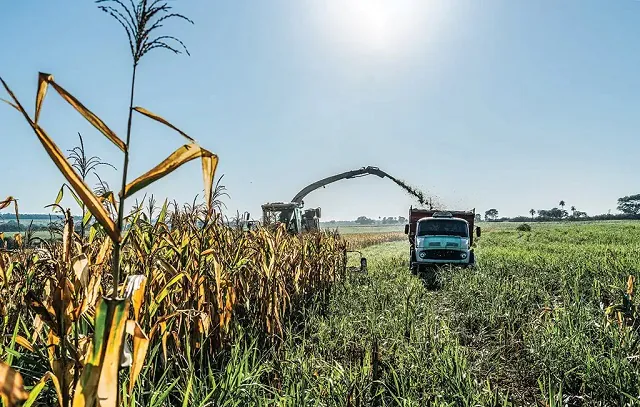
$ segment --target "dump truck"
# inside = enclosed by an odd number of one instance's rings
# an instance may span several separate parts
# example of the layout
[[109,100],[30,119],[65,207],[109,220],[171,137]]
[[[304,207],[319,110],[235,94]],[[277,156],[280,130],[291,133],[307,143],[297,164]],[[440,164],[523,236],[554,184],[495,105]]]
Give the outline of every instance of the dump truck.
[[473,267],[476,261],[474,251],[474,230],[477,239],[481,234],[480,226],[474,229],[475,215],[475,209],[470,211],[441,211],[430,209],[421,209],[410,207],[408,222],[405,226],[405,232],[408,236],[410,245],[410,270],[415,274],[429,268],[448,264],[465,267]]

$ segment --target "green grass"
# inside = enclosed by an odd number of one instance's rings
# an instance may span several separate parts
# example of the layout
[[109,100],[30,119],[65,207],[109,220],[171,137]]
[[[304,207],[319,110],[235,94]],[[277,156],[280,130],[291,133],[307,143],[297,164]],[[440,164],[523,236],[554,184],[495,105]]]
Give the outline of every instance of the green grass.
[[639,335],[632,330],[607,321],[604,310],[607,305],[621,302],[628,275],[639,272],[640,223],[618,222],[586,224],[534,224],[532,232],[521,233],[515,230],[516,224],[495,226],[486,223],[478,251],[478,267],[474,270],[449,269],[438,275],[442,286],[435,290],[427,288],[419,277],[412,276],[407,269],[407,242],[395,242],[364,249],[369,265],[369,274],[352,274],[348,280],[335,287],[328,309],[309,309],[304,327],[290,327],[288,340],[278,354],[261,365],[276,382],[270,382],[268,393],[282,405],[436,405],[532,405],[538,402],[560,405],[562,400],[569,405],[621,405],[638,396],[640,388],[640,368],[637,363]]

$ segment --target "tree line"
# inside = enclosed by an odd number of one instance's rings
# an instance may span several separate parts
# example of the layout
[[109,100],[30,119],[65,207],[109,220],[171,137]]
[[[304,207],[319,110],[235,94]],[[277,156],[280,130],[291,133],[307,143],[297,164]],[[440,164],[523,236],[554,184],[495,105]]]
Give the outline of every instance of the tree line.
[[[616,214],[603,214],[590,216],[585,212],[579,210],[574,206],[570,206],[569,210],[565,209],[567,203],[563,200],[560,200],[558,206],[550,209],[538,209],[540,210],[530,209],[528,212],[530,216],[519,216],[512,218],[500,217],[499,212],[496,208],[492,208],[486,211],[484,215],[486,221],[494,222],[499,221],[515,221],[519,222],[530,221],[546,221],[569,220],[604,220],[627,219],[640,219],[640,193],[619,198],[617,208],[622,213]],[[481,220],[481,214],[476,214],[476,220]]]

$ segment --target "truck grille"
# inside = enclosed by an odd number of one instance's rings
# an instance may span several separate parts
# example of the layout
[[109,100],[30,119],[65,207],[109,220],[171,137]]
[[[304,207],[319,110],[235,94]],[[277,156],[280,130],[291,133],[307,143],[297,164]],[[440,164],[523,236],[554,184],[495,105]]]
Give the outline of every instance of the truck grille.
[[461,255],[463,252],[455,250],[439,249],[434,250],[426,250],[426,259],[439,260],[462,260]]

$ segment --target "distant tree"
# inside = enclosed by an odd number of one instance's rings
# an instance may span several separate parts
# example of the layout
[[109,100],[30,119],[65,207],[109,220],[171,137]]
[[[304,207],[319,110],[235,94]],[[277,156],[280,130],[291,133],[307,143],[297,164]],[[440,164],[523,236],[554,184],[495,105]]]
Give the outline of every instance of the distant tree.
[[475,220],[476,222],[480,222],[482,219],[482,215],[479,213],[478,212],[475,216]]
[[359,216],[355,221],[356,224],[363,225],[370,225],[375,223],[375,220],[368,218],[365,216]]
[[576,212],[577,210],[575,206],[571,206],[570,210],[571,210],[573,218],[574,217],[576,216]]
[[564,209],[564,207],[566,204],[564,200],[562,200],[559,202],[559,206],[563,209]]
[[406,224],[407,222],[407,218],[403,217],[404,216],[399,216],[398,219],[398,223],[401,224]]
[[539,217],[549,219],[561,219],[567,216],[567,211],[563,209],[555,208],[553,208],[549,210],[538,210],[538,213]]
[[618,199],[618,204],[617,209],[622,212],[626,214],[640,214],[640,194],[634,194],[636,195],[626,196]]
[[534,209],[530,209],[529,213],[530,213],[532,219],[533,219],[536,212]]
[[497,209],[493,208],[488,210],[485,213],[485,219],[489,221],[489,220],[493,220],[497,219],[499,213]]

